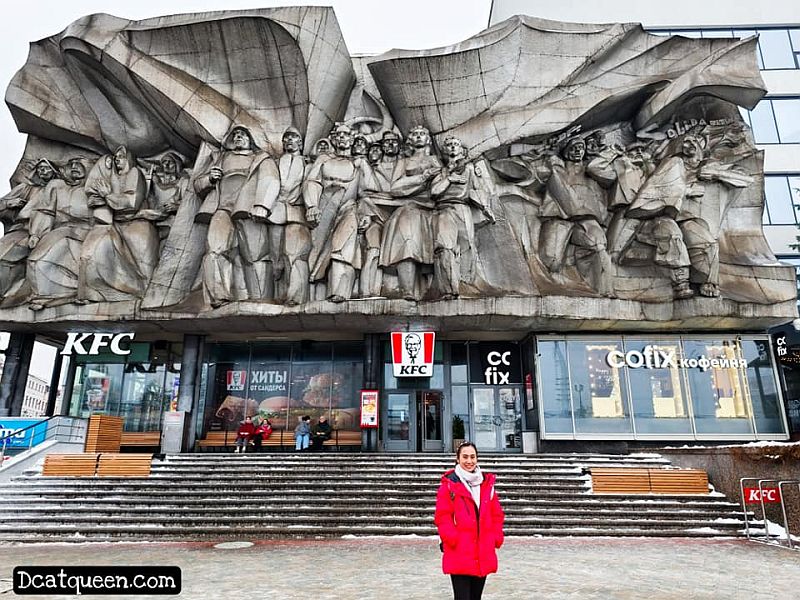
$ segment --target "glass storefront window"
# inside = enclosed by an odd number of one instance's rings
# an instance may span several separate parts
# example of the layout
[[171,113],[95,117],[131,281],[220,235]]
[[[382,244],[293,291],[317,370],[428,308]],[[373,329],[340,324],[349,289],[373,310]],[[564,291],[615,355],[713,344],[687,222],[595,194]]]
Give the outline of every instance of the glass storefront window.
[[85,363],[77,366],[75,381],[69,415],[86,418],[93,414],[117,415],[121,397],[124,368],[124,364],[92,363]]
[[651,361],[654,367],[631,368],[627,369],[631,392],[635,425],[637,433],[646,434],[691,434],[692,430],[681,373],[677,366],[661,358],[671,356],[680,357],[680,345],[677,341],[671,342],[654,343],[643,341],[625,341],[625,352],[632,351],[658,356],[658,361]]
[[612,341],[594,341],[590,342],[568,341],[568,347],[572,398],[575,414],[576,433],[632,433],[632,425],[628,408],[627,391],[623,381],[624,373],[622,369],[609,366],[607,359],[609,352],[622,350],[622,343]]
[[780,401],[777,389],[777,384],[770,354],[769,344],[768,340],[741,340],[741,356],[747,361],[746,378],[753,410],[756,430],[759,434],[781,434],[785,430],[781,415]]
[[[580,340],[541,337],[537,341],[540,409],[544,425],[543,436],[585,438],[608,435],[632,438],[674,437],[680,439],[743,439],[788,437],[780,394],[767,338],[665,338],[654,340],[620,337],[616,339]],[[570,420],[574,416],[575,428],[570,428]]]
[[544,418],[544,430],[549,433],[573,433],[573,428],[569,371],[567,359],[567,342],[560,340],[546,341],[540,340],[538,344],[539,364],[539,379],[541,386],[540,403],[542,407]]
[[[752,434],[753,430],[750,412],[742,383],[738,366],[738,354],[735,342],[731,340],[700,341],[686,340],[684,346],[686,358],[698,360],[705,359],[718,361],[721,366],[704,369],[698,367],[686,369],[691,393],[696,430],[698,434]],[[735,360],[737,366],[731,366]]]

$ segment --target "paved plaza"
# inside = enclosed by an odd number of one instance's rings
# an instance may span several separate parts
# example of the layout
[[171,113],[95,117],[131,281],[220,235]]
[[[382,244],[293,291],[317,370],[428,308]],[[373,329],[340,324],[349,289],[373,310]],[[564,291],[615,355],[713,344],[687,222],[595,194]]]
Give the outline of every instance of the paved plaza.
[[[182,569],[183,589],[180,599],[247,599],[251,598],[408,600],[449,599],[449,580],[442,575],[436,538],[365,538],[332,540],[260,541],[245,549],[219,549],[211,543],[0,545],[0,597],[17,597],[9,590],[12,567],[22,565],[176,565]],[[762,597],[778,600],[796,598],[800,578],[800,552],[735,539],[555,538],[510,539],[500,551],[501,572],[489,578],[484,599],[675,599],[748,599]],[[157,598],[132,595],[113,598]],[[50,598],[54,596],[26,596],[30,598]]]

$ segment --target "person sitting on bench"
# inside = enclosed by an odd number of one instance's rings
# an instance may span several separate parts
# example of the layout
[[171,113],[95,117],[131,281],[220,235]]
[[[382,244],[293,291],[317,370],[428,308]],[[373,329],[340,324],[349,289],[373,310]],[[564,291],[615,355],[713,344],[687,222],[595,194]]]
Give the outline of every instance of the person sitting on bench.
[[235,453],[244,453],[249,442],[255,431],[255,427],[250,416],[247,416],[243,422],[241,423],[237,432],[237,437],[235,442],[236,446]]
[[255,452],[260,452],[263,441],[269,438],[273,430],[271,423],[266,417],[263,417],[255,430],[252,438]]
[[325,415],[321,415],[318,420],[317,424],[312,427],[311,434],[311,450],[315,452],[321,452],[324,442],[330,439],[332,434],[332,429]]

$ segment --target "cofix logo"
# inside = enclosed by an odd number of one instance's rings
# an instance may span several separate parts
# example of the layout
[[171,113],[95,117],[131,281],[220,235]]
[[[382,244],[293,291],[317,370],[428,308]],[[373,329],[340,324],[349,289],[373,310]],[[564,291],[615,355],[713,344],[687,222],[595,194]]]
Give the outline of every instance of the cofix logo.
[[231,370],[227,371],[226,380],[226,386],[228,391],[243,391],[245,388],[247,377],[247,372],[243,370],[237,370],[235,371]]
[[[134,338],[134,333],[121,333],[117,334],[109,333],[69,333],[64,348],[60,354],[68,356],[73,354],[80,355],[98,355],[103,348],[108,348],[113,354],[122,356],[130,354],[129,344]],[[126,340],[128,344],[121,343]]]
[[435,334],[434,332],[391,332],[393,367],[393,373],[395,377],[432,377]]

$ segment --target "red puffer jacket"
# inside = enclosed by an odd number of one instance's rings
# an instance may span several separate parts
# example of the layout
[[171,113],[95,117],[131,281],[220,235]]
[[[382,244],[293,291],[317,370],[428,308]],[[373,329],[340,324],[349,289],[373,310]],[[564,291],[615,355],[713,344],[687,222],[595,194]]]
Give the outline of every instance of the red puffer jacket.
[[449,470],[443,477],[437,496],[435,520],[443,546],[443,553],[442,567],[445,574],[468,575],[482,577],[497,571],[498,565],[496,551],[504,541],[503,527],[504,515],[498,496],[494,489],[495,475],[486,473],[481,488],[481,502],[479,512],[469,491],[453,470]]

